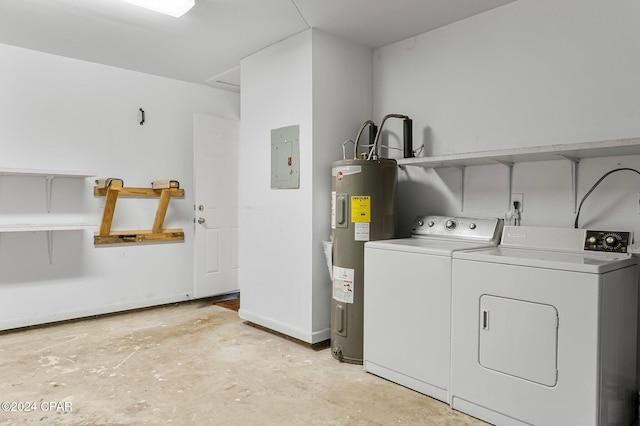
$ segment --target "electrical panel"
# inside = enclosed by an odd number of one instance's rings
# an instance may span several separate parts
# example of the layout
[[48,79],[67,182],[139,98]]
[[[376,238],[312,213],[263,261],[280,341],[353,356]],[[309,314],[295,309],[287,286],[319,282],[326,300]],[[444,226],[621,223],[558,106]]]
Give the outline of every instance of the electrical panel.
[[295,125],[271,130],[271,189],[299,189],[300,166],[299,157],[299,126]]

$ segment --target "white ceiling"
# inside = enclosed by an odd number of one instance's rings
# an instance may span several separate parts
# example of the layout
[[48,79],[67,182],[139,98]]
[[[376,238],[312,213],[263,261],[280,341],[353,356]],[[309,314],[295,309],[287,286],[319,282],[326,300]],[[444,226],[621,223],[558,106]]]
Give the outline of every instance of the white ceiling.
[[0,43],[8,44],[69,57],[232,90],[239,89],[239,65],[241,59],[287,37],[311,27],[318,28],[372,48],[381,47],[509,3],[516,0],[196,0],[194,8],[178,19],[163,15],[116,0],[0,0]]

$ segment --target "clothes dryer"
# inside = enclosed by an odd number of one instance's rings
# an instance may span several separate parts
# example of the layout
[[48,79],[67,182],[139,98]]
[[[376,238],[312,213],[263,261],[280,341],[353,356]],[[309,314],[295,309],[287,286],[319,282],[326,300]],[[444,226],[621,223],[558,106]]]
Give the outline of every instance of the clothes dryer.
[[636,401],[637,260],[626,253],[626,248],[632,237],[629,233],[557,228],[518,227],[506,226],[500,247],[453,253],[452,286],[451,403],[453,408],[497,425],[629,425],[635,421]]
[[367,242],[365,246],[364,263],[364,370],[445,402],[449,402],[450,326],[451,270],[452,253],[458,250],[494,246],[498,244],[502,229],[502,219],[431,216],[417,217],[413,225],[412,238]]

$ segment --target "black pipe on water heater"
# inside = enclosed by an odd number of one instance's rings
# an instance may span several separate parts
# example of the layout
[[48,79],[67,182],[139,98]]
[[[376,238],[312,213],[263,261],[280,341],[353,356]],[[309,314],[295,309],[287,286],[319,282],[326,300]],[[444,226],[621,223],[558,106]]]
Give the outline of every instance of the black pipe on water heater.
[[414,157],[413,151],[412,136],[412,119],[406,117],[403,122],[403,131],[404,153],[404,158],[410,158]]
[[371,124],[369,127],[369,145],[372,146],[374,145],[378,130],[378,128],[375,124]]

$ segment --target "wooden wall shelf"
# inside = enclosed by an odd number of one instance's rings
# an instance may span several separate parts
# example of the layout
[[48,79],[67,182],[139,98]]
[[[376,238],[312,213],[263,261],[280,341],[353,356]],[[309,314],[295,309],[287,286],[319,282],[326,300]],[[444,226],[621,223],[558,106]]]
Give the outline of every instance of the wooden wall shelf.
[[[106,188],[94,187],[94,196],[106,196],[105,205],[99,231],[94,236],[94,245],[133,243],[179,241],[184,239],[184,233],[182,229],[164,229],[163,226],[169,202],[172,197],[184,197],[184,189],[174,188],[157,189],[134,187],[123,187],[121,181],[115,180]],[[112,231],[111,227],[118,197],[160,197],[152,228],[148,230],[134,230]]]

